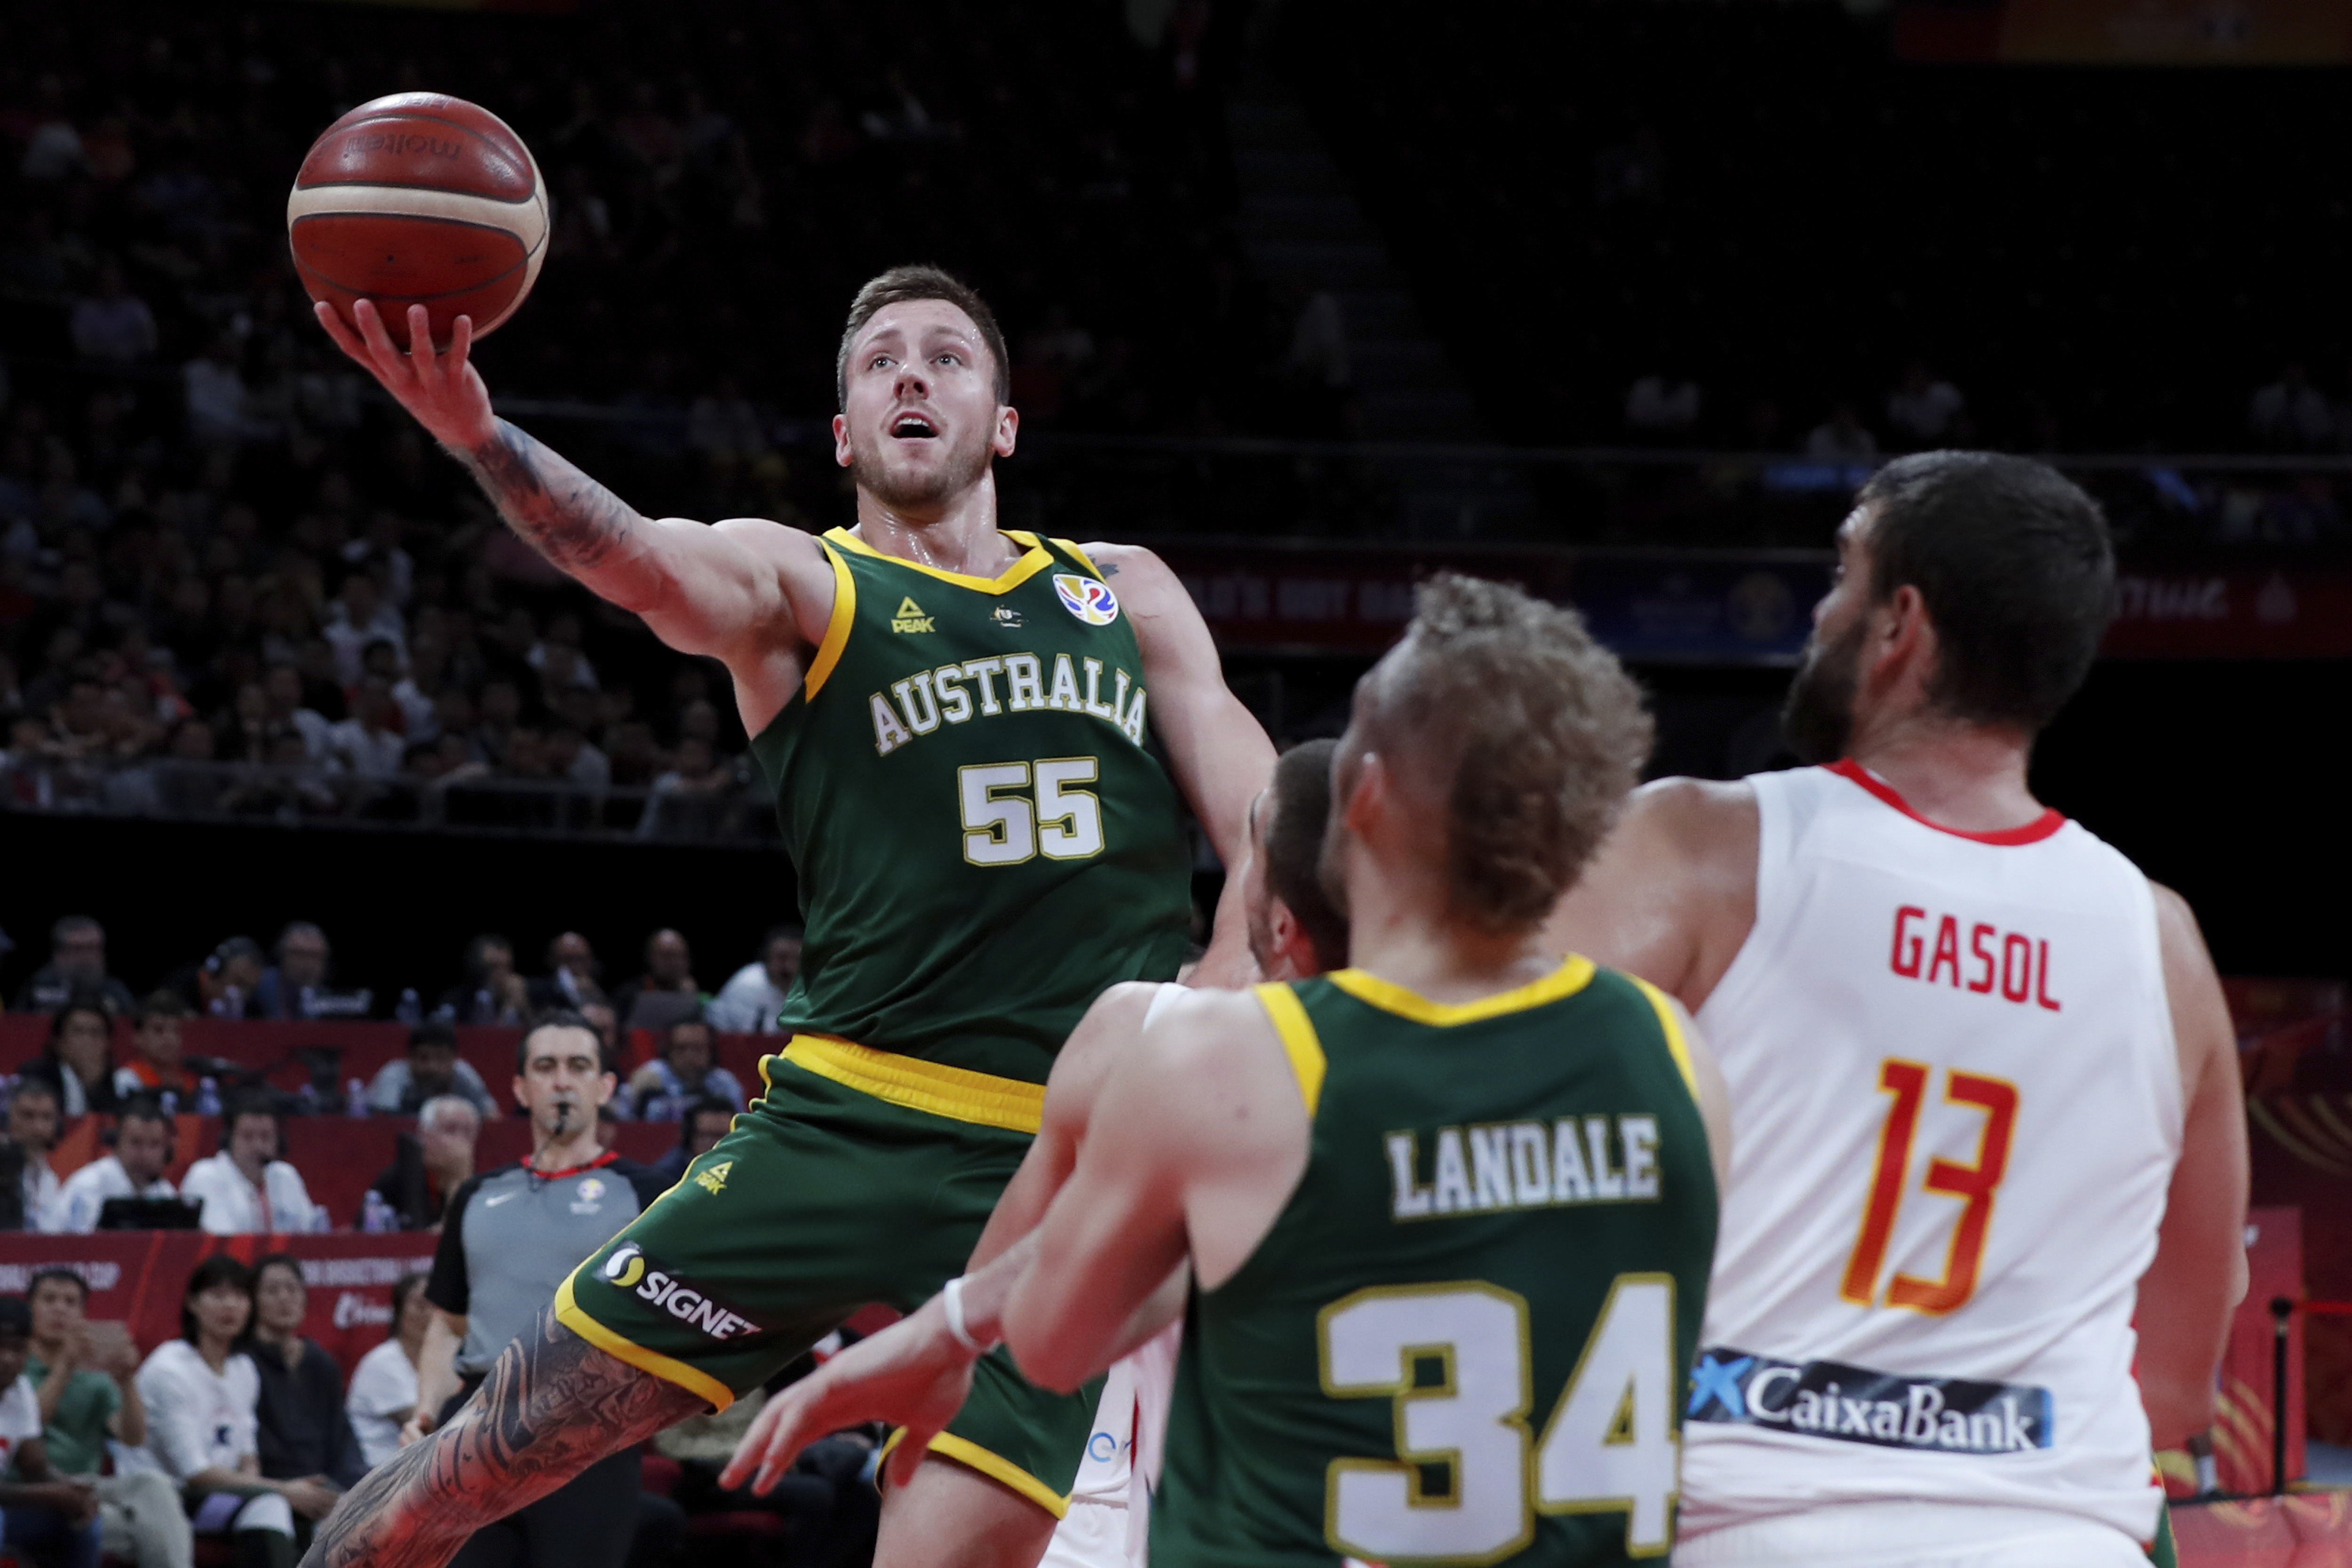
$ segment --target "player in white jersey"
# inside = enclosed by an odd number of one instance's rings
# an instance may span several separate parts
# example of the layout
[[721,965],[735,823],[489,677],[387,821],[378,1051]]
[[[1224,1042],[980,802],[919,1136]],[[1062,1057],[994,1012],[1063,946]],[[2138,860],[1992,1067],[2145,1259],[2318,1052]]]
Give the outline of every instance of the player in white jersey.
[[2161,1510],[2148,1455],[2205,1426],[2230,1310],[2242,1291],[2247,1155],[2232,1036],[2210,962],[2185,902],[2028,791],[2030,746],[2084,677],[2116,601],[2111,546],[2095,502],[2042,464],[1982,454],[1934,453],[1895,461],[1866,486],[1839,534],[1839,576],[1822,605],[1787,710],[1791,741],[1822,766],[1719,785],[1676,779],[1647,787],[1554,920],[1557,942],[1641,974],[1679,997],[1712,1039],[1731,1091],[1734,1151],[1699,1357],[1685,1416],[1679,1564],[1779,1563],[2095,1568],[2143,1563]]
[[[1264,979],[1303,979],[1345,962],[1348,927],[1321,886],[1317,868],[1328,813],[1332,741],[1314,741],[1286,752],[1249,814],[1249,858],[1241,869],[1251,952]],[[1141,1568],[1147,1560],[1148,1521],[1181,1333],[1180,1321],[1111,1367],[1066,1513],[1055,1528],[1040,1568]],[[1094,1098],[1118,1048],[1135,1039],[1182,987],[1134,982],[1113,988],[1092,1007],[1058,1054],[1051,1079],[1045,1126],[993,1213],[971,1261],[975,1271],[1034,1229],[1070,1172]]]

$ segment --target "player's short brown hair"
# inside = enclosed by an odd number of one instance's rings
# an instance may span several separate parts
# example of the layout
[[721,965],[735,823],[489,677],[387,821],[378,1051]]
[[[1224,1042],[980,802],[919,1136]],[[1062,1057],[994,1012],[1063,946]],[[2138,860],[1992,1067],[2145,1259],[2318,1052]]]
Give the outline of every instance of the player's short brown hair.
[[1264,847],[1267,888],[1286,907],[1307,934],[1320,970],[1340,968],[1348,959],[1349,922],[1328,896],[1318,871],[1329,813],[1331,761],[1338,742],[1320,738],[1300,743],[1279,756],[1274,772]]
[[1509,585],[1448,573],[1423,583],[1406,642],[1373,680],[1368,728],[1372,745],[1400,772],[1415,773],[1431,794],[1444,801],[1448,888],[1454,913],[1489,934],[1505,935],[1534,929],[1574,882],[1613,823],[1649,754],[1654,730],[1639,689],[1613,655],[1594,641],[1575,611],[1549,605]]
[[1009,360],[1004,339],[992,311],[976,289],[935,265],[908,265],[893,268],[865,283],[854,299],[836,355],[836,409],[846,407],[846,368],[854,340],[878,311],[890,305],[915,300],[941,300],[964,312],[979,329],[991,359],[995,399],[1001,406],[1010,403]]

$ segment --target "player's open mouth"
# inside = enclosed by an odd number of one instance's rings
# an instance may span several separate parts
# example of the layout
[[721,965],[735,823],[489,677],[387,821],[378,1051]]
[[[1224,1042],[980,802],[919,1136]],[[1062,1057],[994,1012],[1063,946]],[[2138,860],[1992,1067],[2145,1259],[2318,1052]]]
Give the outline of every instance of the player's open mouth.
[[935,437],[937,433],[930,421],[924,416],[910,413],[898,416],[889,428],[892,437],[929,439]]

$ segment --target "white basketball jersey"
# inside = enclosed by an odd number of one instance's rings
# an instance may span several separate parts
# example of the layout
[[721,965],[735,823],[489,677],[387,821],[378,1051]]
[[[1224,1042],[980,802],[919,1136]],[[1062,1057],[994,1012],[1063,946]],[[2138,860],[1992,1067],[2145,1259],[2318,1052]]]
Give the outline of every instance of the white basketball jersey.
[[1948,831],[1915,816],[1886,784],[1852,763],[1752,777],[1761,831],[1754,930],[1698,1016],[1729,1084],[1733,1159],[1684,1439],[1682,1529],[1685,1536],[1837,1502],[1901,1499],[2040,1508],[2089,1516],[2146,1541],[2154,1533],[2160,1493],[2151,1479],[2150,1436],[2133,1376],[2135,1286],[2150,1260],[2181,1138],[2182,1100],[2150,887],[2124,856],[2053,811],[2029,826],[1986,836]]

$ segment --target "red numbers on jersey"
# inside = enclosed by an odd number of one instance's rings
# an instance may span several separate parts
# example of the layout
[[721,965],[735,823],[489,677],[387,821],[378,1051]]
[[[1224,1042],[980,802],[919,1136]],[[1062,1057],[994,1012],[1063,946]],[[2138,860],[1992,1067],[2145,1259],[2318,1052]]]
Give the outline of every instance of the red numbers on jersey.
[[1897,976],[1999,997],[2017,1005],[2033,1004],[2055,1013],[2063,1004],[2050,994],[2050,942],[2004,931],[1981,921],[1967,923],[1965,944],[1961,919],[1950,914],[1934,916],[1917,906],[1904,906],[1895,910],[1890,967]]
[[[1926,1192],[1960,1200],[1962,1205],[1955,1219],[1941,1279],[1928,1279],[1897,1272],[1885,1291],[1884,1304],[1938,1316],[1956,1310],[1970,1299],[1976,1288],[1996,1194],[2005,1174],[2019,1100],[2015,1086],[1999,1079],[1952,1069],[1948,1072],[1945,1101],[1980,1111],[1984,1117],[1974,1162],[1966,1165],[1938,1156],[1930,1160],[1921,1185]],[[1877,1283],[1906,1185],[1913,1142],[1933,1069],[1926,1064],[1892,1058],[1883,1062],[1879,1089],[1892,1096],[1857,1242],[1842,1281],[1841,1295],[1859,1306],[1872,1306],[1878,1299]]]

